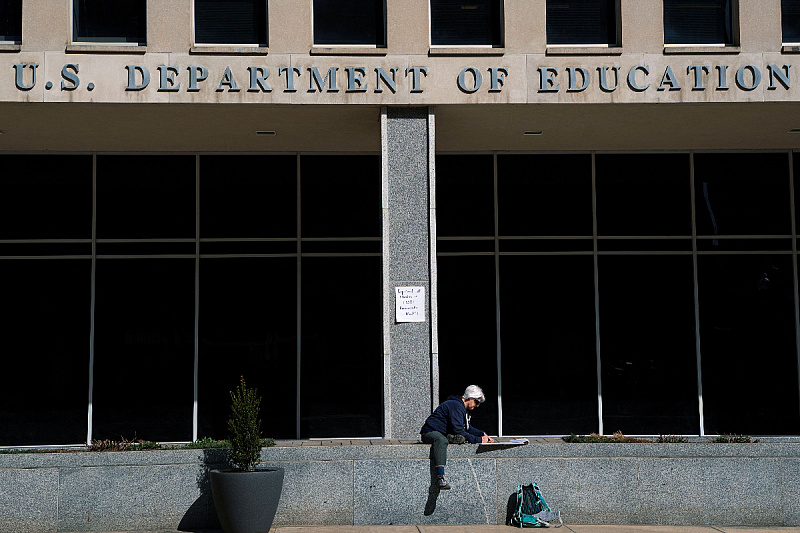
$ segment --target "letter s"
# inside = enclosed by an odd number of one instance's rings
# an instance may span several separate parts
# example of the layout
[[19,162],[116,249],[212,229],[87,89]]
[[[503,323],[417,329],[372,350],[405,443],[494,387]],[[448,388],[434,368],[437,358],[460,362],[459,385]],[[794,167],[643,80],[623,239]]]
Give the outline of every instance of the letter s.
[[[62,67],[61,74],[65,81],[61,81],[61,89],[64,90],[71,91],[77,89],[80,83],[79,77],[77,75],[80,67],[76,64],[67,64]],[[68,69],[74,70],[74,73],[69,71]],[[71,85],[67,85],[68,81]]]

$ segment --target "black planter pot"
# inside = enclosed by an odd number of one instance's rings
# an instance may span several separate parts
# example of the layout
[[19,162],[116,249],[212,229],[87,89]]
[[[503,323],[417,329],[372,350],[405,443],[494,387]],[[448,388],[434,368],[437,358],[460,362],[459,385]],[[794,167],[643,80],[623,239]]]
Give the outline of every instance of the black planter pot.
[[284,468],[273,468],[248,472],[228,470],[211,470],[210,475],[210,483],[213,498],[220,524],[225,533],[265,533],[269,531],[276,512],[282,489],[284,474]]

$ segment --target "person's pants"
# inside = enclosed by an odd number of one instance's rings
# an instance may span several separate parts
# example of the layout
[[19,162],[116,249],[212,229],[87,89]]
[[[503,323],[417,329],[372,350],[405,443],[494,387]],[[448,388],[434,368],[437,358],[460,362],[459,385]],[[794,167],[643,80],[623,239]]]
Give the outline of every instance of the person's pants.
[[442,466],[446,465],[448,440],[446,436],[437,431],[432,431],[421,435],[422,442],[432,445],[431,452],[431,460],[433,466]]

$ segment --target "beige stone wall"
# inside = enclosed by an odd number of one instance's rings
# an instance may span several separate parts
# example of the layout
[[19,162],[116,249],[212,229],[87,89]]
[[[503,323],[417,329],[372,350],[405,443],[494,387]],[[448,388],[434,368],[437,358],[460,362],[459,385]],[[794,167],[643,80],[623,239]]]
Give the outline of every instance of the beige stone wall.
[[[547,47],[544,0],[505,1],[505,45],[503,49],[430,50],[427,0],[387,0],[387,49],[327,49],[313,46],[311,28],[312,0],[269,0],[270,49],[230,50],[218,47],[200,54],[193,42],[193,0],[148,0],[147,47],[71,45],[71,2],[67,0],[24,0],[22,48],[0,54],[0,101],[143,103],[246,103],[402,105],[572,103],[645,103],[798,101],[800,74],[791,65],[797,56],[781,52],[780,0],[739,0],[739,45],[728,49],[664,47],[661,0],[620,0],[621,46],[617,48]],[[128,65],[138,65],[151,76],[148,87],[132,91],[128,84]],[[335,68],[336,84],[320,90],[313,80],[313,68],[323,77]],[[250,84],[251,70],[258,68],[270,90]],[[396,80],[396,90],[380,80],[378,68]],[[776,69],[789,79],[789,89],[774,78]],[[294,92],[290,88],[286,75],[297,70]],[[190,90],[190,72],[197,74],[197,90]],[[415,87],[413,67],[419,67],[419,86]],[[736,85],[736,75],[743,66],[743,84]],[[602,90],[600,78],[606,72],[606,86],[615,90]],[[483,80],[479,88],[476,83],[476,71]],[[727,74],[720,82],[720,68]],[[570,70],[576,79],[570,85]],[[35,85],[33,64],[37,64]]]
[[[326,49],[312,45],[312,0],[269,0],[269,49],[202,49],[193,45],[193,0],[148,0],[147,46],[75,46],[71,40],[71,0],[23,0],[23,45],[0,47],[0,105],[4,119],[0,125],[0,150],[29,150],[374,151],[380,149],[379,122],[381,105],[429,105],[436,111],[437,150],[481,150],[775,149],[800,147],[800,135],[786,133],[800,127],[800,66],[797,55],[781,47],[780,0],[739,0],[738,45],[722,49],[663,46],[662,0],[620,0],[621,46],[613,48],[557,47],[546,45],[545,0],[505,0],[505,28],[503,49],[432,50],[429,43],[428,0],[387,0],[387,49]],[[137,65],[133,85],[141,86],[145,68],[151,78],[146,88],[128,91],[128,65]],[[251,85],[250,70],[255,68],[271,90]],[[328,78],[321,90],[311,76],[313,69]],[[397,80],[394,91],[378,77],[379,71]],[[294,91],[288,90],[287,72],[297,72]],[[336,86],[330,87],[330,68],[336,69]],[[419,69],[419,87],[413,87],[414,67]],[[260,130],[277,131],[276,136],[258,136]],[[481,86],[473,91],[476,72],[481,76]],[[542,136],[525,135],[525,131],[544,131]],[[599,83],[605,71],[607,91]]]

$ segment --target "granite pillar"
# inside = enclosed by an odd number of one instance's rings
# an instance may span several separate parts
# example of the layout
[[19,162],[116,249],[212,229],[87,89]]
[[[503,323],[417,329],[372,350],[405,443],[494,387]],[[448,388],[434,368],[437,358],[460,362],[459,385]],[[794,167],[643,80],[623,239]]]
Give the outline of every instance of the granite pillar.
[[[432,198],[433,154],[433,113],[426,107],[388,108],[381,110],[383,197],[383,277],[384,311],[384,437],[406,439],[417,437],[422,424],[432,409],[438,386],[438,364],[434,347],[435,335],[435,267],[435,255],[434,222]],[[424,322],[399,322],[396,315],[396,293],[398,287],[424,288],[424,297],[420,311],[424,312]]]

